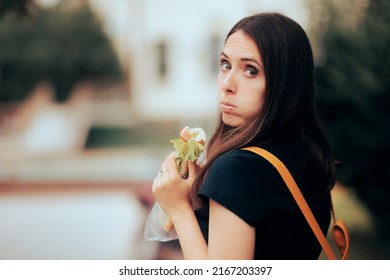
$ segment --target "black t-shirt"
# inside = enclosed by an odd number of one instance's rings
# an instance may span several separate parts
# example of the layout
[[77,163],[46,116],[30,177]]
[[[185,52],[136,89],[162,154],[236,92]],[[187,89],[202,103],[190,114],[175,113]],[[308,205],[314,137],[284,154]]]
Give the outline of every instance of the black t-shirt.
[[[208,206],[210,198],[222,205],[237,215],[256,230],[255,252],[254,259],[282,259],[286,260],[299,259],[318,259],[322,248],[319,243],[291,194],[276,169],[266,160],[253,152],[241,150],[232,150],[223,154],[214,161],[199,192],[200,198],[204,201],[205,207],[195,211],[204,237],[208,242]],[[304,165],[305,161],[302,150],[292,142],[274,145],[265,148],[278,157],[289,169],[317,220],[322,230],[326,234],[330,221],[330,200],[329,191],[321,188],[316,183],[316,178],[305,171]]]

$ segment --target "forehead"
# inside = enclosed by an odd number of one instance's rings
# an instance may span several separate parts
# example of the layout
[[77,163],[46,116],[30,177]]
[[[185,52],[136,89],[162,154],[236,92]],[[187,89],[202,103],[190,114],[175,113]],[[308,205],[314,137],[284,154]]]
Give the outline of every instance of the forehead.
[[224,47],[223,52],[228,54],[240,54],[240,56],[250,56],[254,58],[260,59],[260,54],[256,44],[253,39],[244,33],[240,30],[238,30],[229,36],[226,41]]

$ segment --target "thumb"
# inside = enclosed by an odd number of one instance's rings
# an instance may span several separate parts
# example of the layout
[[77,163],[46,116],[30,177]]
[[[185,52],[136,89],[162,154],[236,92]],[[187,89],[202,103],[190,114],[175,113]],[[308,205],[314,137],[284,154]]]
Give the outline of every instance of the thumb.
[[188,163],[188,165],[189,173],[193,174],[196,173],[197,169],[197,167],[196,163],[189,160]]
[[197,162],[188,161],[188,172],[189,178],[191,182],[191,186],[197,174],[199,168],[197,164],[195,163]]

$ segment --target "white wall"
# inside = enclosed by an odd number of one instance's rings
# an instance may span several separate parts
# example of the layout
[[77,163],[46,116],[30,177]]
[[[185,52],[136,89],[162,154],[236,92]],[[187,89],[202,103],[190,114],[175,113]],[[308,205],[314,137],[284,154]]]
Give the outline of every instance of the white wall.
[[[114,39],[121,55],[127,50],[127,54],[121,59],[128,59],[129,76],[131,87],[131,109],[139,120],[209,120],[216,118],[217,104],[216,72],[213,72],[211,66],[214,61],[217,69],[219,51],[222,49],[225,36],[232,26],[241,18],[255,12],[266,11],[282,11],[304,25],[306,12],[301,0],[282,1],[278,0],[202,0],[194,1],[172,0],[120,0],[116,1],[96,0],[90,0],[91,4],[105,20],[107,33]],[[157,45],[163,41],[167,47],[167,74],[164,80],[158,77],[158,58]],[[212,48],[210,42],[214,35],[218,37],[218,45]]]
[[[131,32],[130,45],[131,55],[129,59],[134,107],[141,119],[209,119],[215,117],[217,108],[216,71],[212,71],[211,62],[215,60],[215,68],[217,68],[218,49],[222,48],[225,33],[239,17],[245,14],[245,1],[180,1],[176,0],[158,1],[148,0],[150,1],[139,1],[137,9],[133,9],[130,16],[136,20],[132,23],[137,27]],[[167,45],[167,72],[165,78],[161,79],[158,74],[158,56],[157,45],[162,42]],[[210,42],[213,36],[219,36],[219,46],[213,53]],[[221,7],[230,7],[222,12]]]

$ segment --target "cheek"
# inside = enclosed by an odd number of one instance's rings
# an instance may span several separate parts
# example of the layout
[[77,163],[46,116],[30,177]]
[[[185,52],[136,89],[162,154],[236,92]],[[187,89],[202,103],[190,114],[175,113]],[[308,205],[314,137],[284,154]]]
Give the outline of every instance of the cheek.
[[257,90],[258,93],[257,98],[258,110],[258,112],[259,114],[262,110],[264,105],[266,92],[265,80],[263,79],[261,79],[260,85]]
[[264,103],[265,92],[265,88],[261,87],[261,88],[256,87],[258,88],[253,89],[246,100],[245,105],[245,107],[249,110],[246,112],[252,116],[257,115],[262,111]]
[[247,109],[246,111],[247,119],[250,120],[256,117],[261,113],[263,106],[263,99],[261,99],[255,98],[257,99],[252,99],[251,102],[248,103],[246,107]]

